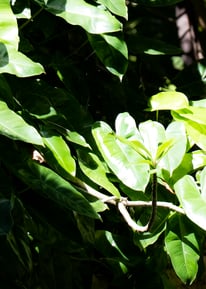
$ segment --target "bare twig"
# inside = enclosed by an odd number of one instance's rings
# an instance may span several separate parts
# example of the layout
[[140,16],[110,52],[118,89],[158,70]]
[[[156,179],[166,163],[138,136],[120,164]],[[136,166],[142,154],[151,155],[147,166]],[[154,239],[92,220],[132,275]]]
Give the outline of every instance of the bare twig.
[[132,219],[125,206],[123,202],[119,201],[118,204],[118,208],[120,212],[124,219],[127,223],[134,231],[143,232],[147,231],[148,229],[148,225],[144,226],[140,226]]
[[[181,208],[169,202],[159,201],[156,202],[157,207],[162,207],[167,208],[171,210],[175,211],[182,214],[185,214],[184,210]],[[124,204],[129,207],[134,207],[139,206],[148,207],[152,206],[152,201],[147,201],[149,202],[143,201],[128,201]]]

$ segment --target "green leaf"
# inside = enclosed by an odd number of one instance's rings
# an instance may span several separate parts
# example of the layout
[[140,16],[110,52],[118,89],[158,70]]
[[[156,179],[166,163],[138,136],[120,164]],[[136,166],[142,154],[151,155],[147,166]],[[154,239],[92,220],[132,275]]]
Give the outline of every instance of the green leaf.
[[145,146],[143,142],[143,140],[137,128],[135,120],[131,117],[129,113],[125,112],[126,113],[119,113],[115,121],[115,127],[117,138],[122,142],[132,147],[132,148],[146,159],[150,159],[151,156],[150,153]]
[[145,163],[143,158],[129,146],[119,141],[110,127],[106,123],[102,122],[98,122],[93,126],[92,133],[98,148],[107,164],[117,177],[127,186],[135,190],[144,191],[149,181],[150,176],[149,171],[149,165]]
[[65,132],[64,130],[64,135],[67,140],[71,142],[86,148],[90,148],[89,144],[86,141],[84,137],[77,132],[75,131],[71,131],[67,129],[66,130]]
[[102,187],[112,194],[113,196],[120,197],[120,194],[118,190],[109,180],[106,174],[108,173],[103,163],[94,153],[87,151],[78,149],[77,151],[78,155],[78,161],[81,169],[85,175],[89,178],[95,183]]
[[[20,52],[17,51],[15,47],[9,45],[5,45],[4,50],[5,50],[4,55],[5,55],[4,60],[4,64],[3,66],[1,62],[0,69],[0,73],[9,73],[15,75],[19,77],[26,77],[38,75],[44,73],[44,70],[41,64],[34,62],[26,56]],[[2,53],[2,43],[0,46],[0,53]]]
[[206,167],[201,171],[200,176],[201,191],[201,195],[205,200],[206,198]]
[[202,124],[195,121],[195,120],[193,121],[188,118],[183,117],[180,113],[179,115],[179,111],[174,111],[173,110],[172,115],[175,120],[183,122],[185,125],[187,133],[192,141],[201,148],[201,149],[206,150],[206,140],[205,136],[206,132],[206,124]]
[[162,156],[158,164],[158,168],[160,168],[166,170],[170,173],[170,177],[171,176],[173,172],[181,163],[185,155],[187,147],[187,138],[184,124],[179,122],[173,122],[167,127],[166,132],[166,138],[170,140],[165,142],[158,148],[158,153],[162,145],[163,147],[165,143],[169,145],[166,148],[165,154],[163,155]]
[[179,278],[186,284],[190,285],[195,280],[198,270],[198,261],[200,256],[199,246],[197,238],[194,227],[185,216],[175,214],[169,221],[165,239],[166,250],[169,255],[174,269]]
[[205,198],[201,195],[198,187],[195,182],[194,178],[192,176],[186,175],[175,183],[174,188],[177,196],[188,218],[204,230],[206,230],[206,202]]
[[1,26],[0,33],[0,42],[6,44],[8,44],[12,46],[17,50],[18,48],[19,39],[18,34],[18,29],[17,22],[16,18],[11,9],[9,0],[4,0],[0,2],[0,28]]
[[[105,33],[118,31],[122,30],[122,24],[108,11],[102,9],[101,5],[96,6],[88,3],[83,0],[52,0],[48,2],[44,0],[44,8],[50,12],[62,18],[72,25],[78,25],[85,29],[87,32],[95,34]],[[35,1],[38,2],[40,1]]]
[[4,135],[12,139],[17,140],[18,140],[38,145],[43,145],[42,139],[38,132],[37,131],[33,126],[29,125],[25,122],[23,118],[10,109],[9,109],[7,105],[4,101],[0,101],[0,134]]
[[127,7],[125,1],[126,0],[116,0],[115,2],[112,0],[97,0],[97,3],[102,4],[109,9],[112,13],[117,15],[126,19],[128,18]]
[[43,67],[38,63],[34,62],[20,52],[18,52],[19,37],[18,36],[18,27],[16,18],[11,9],[10,5],[10,1],[5,0],[0,2],[0,8],[0,55],[1,56],[0,63],[0,73],[8,73],[13,74],[20,77],[26,77],[31,76],[38,75],[44,72]]
[[120,113],[116,118],[115,122],[115,126],[116,134],[130,140],[136,139],[140,141],[142,141],[140,134],[137,128],[136,123],[134,119],[128,112],[123,112],[125,113]]
[[148,6],[155,6],[159,7],[166,6],[170,6],[174,5],[183,1],[184,0],[134,0],[134,2],[136,2],[141,5]]
[[155,243],[159,238],[165,230],[166,229],[165,222],[165,218],[162,223],[162,220],[159,220],[159,226],[155,228],[156,229],[151,232],[145,232],[141,234],[137,233],[134,233],[134,243],[142,249],[146,249],[149,246]]
[[75,176],[76,170],[76,165],[74,160],[71,154],[69,147],[61,136],[57,134],[52,131],[45,128],[44,127],[41,131],[42,138],[45,146],[46,147],[44,151],[45,158],[52,166],[58,170],[60,166],[66,173],[70,175]]
[[68,182],[66,181],[57,174],[51,170],[34,162],[30,161],[28,162],[29,168],[19,168],[17,172],[16,172],[19,177],[30,187],[35,190],[39,193],[57,203],[62,207],[67,209],[76,211],[77,213],[93,218],[99,218],[99,217],[85,197],[75,188]]
[[88,38],[92,47],[95,51],[97,55],[102,62],[108,70],[109,71],[113,74],[120,78],[120,80],[121,80],[127,69],[128,63],[128,55],[127,46],[125,42],[122,38],[122,35],[118,34],[104,34],[96,35],[88,34]]
[[206,166],[206,152],[201,150],[196,150],[191,153],[192,157],[192,170],[196,170],[202,167]]
[[156,162],[157,158],[158,146],[166,140],[165,131],[163,125],[157,122],[149,120],[149,121],[144,122],[139,124],[139,131],[141,136],[143,140],[144,146],[146,147],[147,151],[149,151],[153,162]]
[[189,106],[189,103],[187,98],[184,93],[173,91],[169,91],[165,92],[161,92],[152,96],[150,99],[149,103],[151,108],[149,109],[150,111],[165,110],[176,110],[184,108]]
[[179,115],[180,117],[184,119],[193,121],[199,123],[197,124],[201,124],[205,125],[206,123],[206,108],[202,107],[198,107],[194,106],[195,107],[189,106],[188,108],[180,109],[175,112],[172,113],[176,114],[175,113]]

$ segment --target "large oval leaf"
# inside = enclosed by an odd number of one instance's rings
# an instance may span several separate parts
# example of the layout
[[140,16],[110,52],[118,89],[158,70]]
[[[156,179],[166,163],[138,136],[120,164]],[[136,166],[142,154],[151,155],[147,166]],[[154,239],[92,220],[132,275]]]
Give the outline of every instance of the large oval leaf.
[[[119,31],[122,29],[122,25],[110,12],[105,10],[99,4],[98,6],[90,4],[83,0],[54,0],[46,1],[44,0],[44,7],[50,12],[62,18],[72,25],[78,25],[85,29],[87,32],[96,34],[112,32]],[[42,1],[35,0],[41,4]]]
[[158,146],[166,140],[165,131],[164,127],[160,123],[153,121],[150,120],[139,124],[139,131],[141,136],[143,140],[144,145],[146,148],[148,152],[150,152],[151,157],[154,162],[156,162],[156,159],[158,150]]
[[149,103],[151,108],[152,109],[148,109],[152,111],[163,110],[176,110],[188,107],[189,103],[187,98],[183,93],[174,91],[170,91],[166,92],[161,92],[152,96]]
[[38,145],[43,145],[42,139],[41,137],[35,128],[25,122],[23,118],[10,109],[9,109],[7,105],[4,101],[0,101],[0,134],[4,135],[12,139],[16,140],[20,140],[25,142],[32,143]]
[[179,166],[183,159],[184,158],[187,146],[187,140],[185,128],[184,124],[179,122],[173,122],[167,127],[166,132],[166,137],[169,141],[170,139],[173,141],[172,146],[168,149],[167,153],[163,156],[158,164],[158,166],[162,169],[166,170],[170,173],[170,177],[171,176],[174,170]]
[[4,56],[8,58],[7,62],[5,58],[5,60],[4,65],[0,65],[0,73],[9,73],[15,75],[19,77],[26,77],[38,75],[44,73],[44,69],[40,63],[38,63],[34,62],[25,55],[18,51],[12,46],[8,45],[5,45],[5,53],[9,54],[6,56]]
[[169,221],[166,233],[165,242],[166,250],[169,255],[174,269],[179,278],[186,284],[190,285],[195,279],[198,271],[198,263],[200,251],[194,227],[185,216],[175,214]]
[[206,230],[206,202],[205,198],[201,195],[199,189],[196,184],[194,178],[191,176],[187,175],[185,176],[175,183],[174,188],[177,196],[188,218],[191,220],[200,227],[205,230]]
[[93,126],[92,133],[98,148],[107,164],[117,177],[127,186],[135,190],[144,191],[150,177],[149,170],[149,166],[141,156],[130,146],[126,144],[119,141],[110,127],[106,123],[102,122],[98,122]]

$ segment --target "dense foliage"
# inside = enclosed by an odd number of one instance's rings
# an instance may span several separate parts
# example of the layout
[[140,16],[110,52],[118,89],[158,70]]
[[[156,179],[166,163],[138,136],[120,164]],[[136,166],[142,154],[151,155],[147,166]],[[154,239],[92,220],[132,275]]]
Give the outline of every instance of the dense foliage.
[[[1,0],[0,9],[0,180],[0,276],[2,289],[18,288],[45,289],[67,288],[82,289],[160,288],[171,289],[184,284],[189,285],[198,283],[204,275],[204,251],[206,223],[206,119],[204,41],[204,1],[152,0],[88,0]],[[192,33],[190,50],[185,49],[184,36],[179,35],[181,28],[188,28],[178,22],[177,11],[184,11],[182,15],[190,20],[189,28]],[[200,48],[197,53],[195,44]],[[196,22],[201,18],[203,22]]]

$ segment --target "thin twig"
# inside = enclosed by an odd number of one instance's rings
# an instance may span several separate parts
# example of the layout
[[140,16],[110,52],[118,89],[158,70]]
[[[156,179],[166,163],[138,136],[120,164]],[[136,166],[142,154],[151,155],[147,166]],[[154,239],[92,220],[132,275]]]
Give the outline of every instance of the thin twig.
[[123,202],[119,201],[118,203],[118,207],[119,211],[123,217],[124,219],[127,223],[134,231],[143,232],[147,231],[148,229],[148,225],[144,226],[140,226],[132,219],[125,206]]
[[[167,208],[171,210],[175,211],[182,214],[185,214],[185,211],[181,208],[169,202],[159,201],[156,202],[157,207],[162,207]],[[143,201],[126,201],[125,205],[128,207],[138,207],[136,206],[148,207],[152,206],[152,201],[147,201],[149,202]]]

